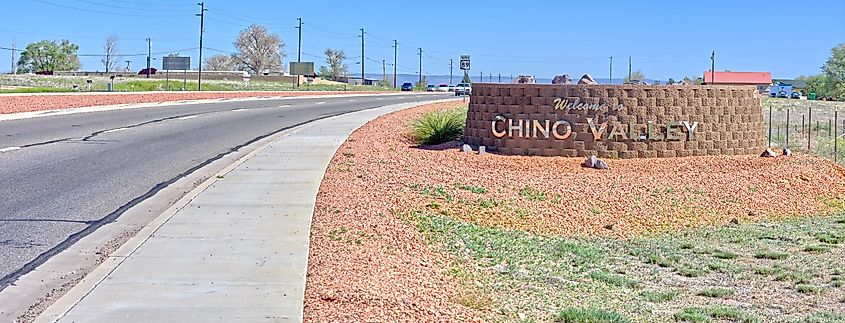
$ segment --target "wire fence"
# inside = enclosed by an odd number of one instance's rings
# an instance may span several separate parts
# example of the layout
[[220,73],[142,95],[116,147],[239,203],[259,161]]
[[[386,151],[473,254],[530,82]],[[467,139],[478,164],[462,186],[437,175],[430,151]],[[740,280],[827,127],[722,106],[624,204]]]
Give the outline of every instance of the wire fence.
[[766,126],[768,146],[774,149],[788,148],[793,151],[808,153],[833,160],[840,163],[845,162],[845,127],[845,115],[840,115],[838,109],[811,104],[804,105],[795,105],[777,108],[772,105],[763,108],[763,112]]

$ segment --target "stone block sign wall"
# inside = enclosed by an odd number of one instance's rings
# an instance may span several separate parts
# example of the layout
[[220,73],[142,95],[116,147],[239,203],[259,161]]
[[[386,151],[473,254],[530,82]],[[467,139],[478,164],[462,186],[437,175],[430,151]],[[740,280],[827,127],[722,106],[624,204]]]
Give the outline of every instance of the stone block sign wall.
[[754,86],[594,85],[487,84],[473,84],[464,138],[468,144],[487,146],[491,150],[507,155],[582,156],[596,155],[603,158],[639,158],[719,155],[760,154],[766,147],[763,118],[760,106],[760,95]]

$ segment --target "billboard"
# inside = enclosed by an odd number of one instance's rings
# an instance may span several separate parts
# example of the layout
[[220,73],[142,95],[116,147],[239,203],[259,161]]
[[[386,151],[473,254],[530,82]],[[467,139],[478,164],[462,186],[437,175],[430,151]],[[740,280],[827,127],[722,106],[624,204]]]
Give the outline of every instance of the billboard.
[[315,75],[314,62],[290,62],[290,75]]
[[162,58],[162,70],[190,70],[190,57],[167,56]]

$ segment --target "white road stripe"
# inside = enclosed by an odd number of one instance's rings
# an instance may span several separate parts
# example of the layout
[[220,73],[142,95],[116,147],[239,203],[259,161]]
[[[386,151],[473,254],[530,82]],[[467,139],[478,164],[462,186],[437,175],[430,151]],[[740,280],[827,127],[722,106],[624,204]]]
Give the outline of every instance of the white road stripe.
[[317,102],[314,104],[319,105],[327,103],[324,101],[319,101],[321,102]]
[[377,100],[383,100],[383,98],[379,97],[377,98],[375,99]]
[[234,112],[242,111],[246,111],[248,109],[244,108],[238,108],[240,109],[231,110]]
[[185,120],[192,119],[197,117],[196,115],[192,115],[190,116],[186,116],[178,118],[176,119],[181,120]]
[[8,147],[0,149],[0,153],[3,153],[18,150],[22,149],[21,147],[15,146],[13,147]]
[[284,108],[291,107],[291,105],[287,104],[288,105],[282,105],[278,107],[280,108]]
[[397,99],[404,99],[406,97],[400,97]]
[[118,128],[104,131],[103,133],[110,133],[117,132],[129,129],[130,128],[123,127],[122,128]]
[[347,101],[352,102],[356,101],[356,99],[355,99],[351,99]]

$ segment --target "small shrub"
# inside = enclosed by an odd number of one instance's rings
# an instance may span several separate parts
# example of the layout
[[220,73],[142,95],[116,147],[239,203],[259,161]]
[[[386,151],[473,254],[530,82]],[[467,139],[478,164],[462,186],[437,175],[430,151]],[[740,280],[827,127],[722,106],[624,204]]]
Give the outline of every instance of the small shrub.
[[593,308],[589,309],[575,308],[567,308],[555,315],[554,320],[556,322],[569,323],[626,323],[630,322],[628,319],[614,312]]
[[779,274],[782,272],[782,269],[778,267],[759,267],[754,269],[754,273],[758,275],[765,276],[769,276]]
[[610,273],[603,271],[595,271],[590,274],[589,277],[597,281],[603,282],[609,285],[620,287],[627,287],[632,288],[637,286],[637,282],[624,276]]
[[643,299],[649,302],[656,303],[665,302],[674,300],[678,296],[678,292],[673,290],[673,291],[660,292],[646,291],[642,292],[640,295]]
[[716,298],[727,298],[735,294],[735,292],[733,289],[725,288],[709,288],[701,290],[696,295],[707,297]]
[[736,308],[719,305],[706,308],[690,307],[676,313],[674,316],[677,321],[690,322],[712,322],[713,319],[727,319],[736,322],[760,322],[757,318]]
[[845,315],[829,311],[822,312],[816,313],[807,317],[800,321],[802,323],[826,323],[841,322],[845,322]]
[[417,143],[424,145],[434,145],[460,139],[463,134],[467,115],[467,108],[457,108],[459,109],[440,110],[425,113],[411,124],[412,136]]
[[845,242],[845,235],[840,235],[829,233],[825,233],[817,235],[818,240],[823,243],[835,245],[840,243],[841,242]]
[[761,251],[755,254],[755,258],[760,259],[777,260],[781,260],[785,259],[789,257],[789,254],[784,252],[774,251]]

